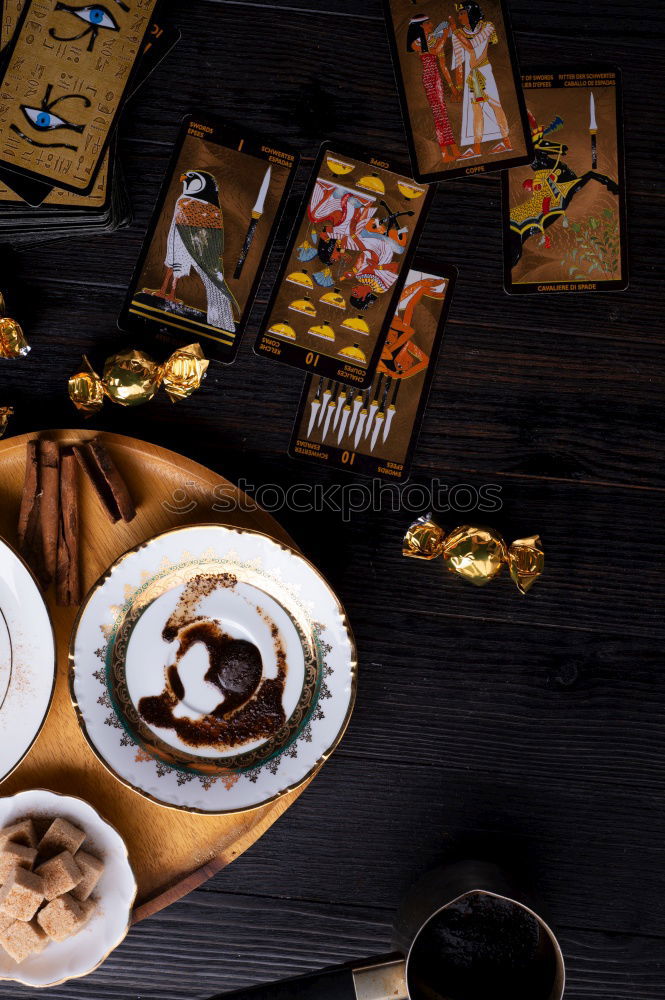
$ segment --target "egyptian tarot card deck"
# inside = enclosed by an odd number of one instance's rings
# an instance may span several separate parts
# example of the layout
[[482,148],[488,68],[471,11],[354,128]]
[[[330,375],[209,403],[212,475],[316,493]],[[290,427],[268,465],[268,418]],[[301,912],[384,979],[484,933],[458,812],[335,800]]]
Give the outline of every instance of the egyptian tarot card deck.
[[[13,204],[21,205],[26,201],[31,207],[59,208],[78,208],[96,211],[106,201],[109,179],[111,172],[110,153],[107,152],[95,178],[95,182],[89,193],[72,192],[0,167],[0,205]],[[131,86],[132,94],[141,87],[179,40],[180,30],[160,19],[154,19],[146,38]],[[4,4],[0,1],[0,61],[15,32],[27,0],[8,0]]]
[[369,386],[433,192],[397,171],[392,163],[381,157],[359,157],[334,144],[324,144],[319,154],[276,286],[255,347],[257,353],[308,371],[362,387]]
[[78,6],[56,0],[28,0],[4,57],[0,93],[0,164],[31,178],[84,194],[92,188],[130,84],[138,56],[143,51],[157,0],[109,0],[109,5]]
[[196,114],[184,119],[176,146],[120,320],[120,327],[148,333],[175,346],[193,338],[205,337],[209,354],[228,364],[234,358],[296,168],[298,157],[279,142],[259,137],[205,114]]
[[418,257],[409,272],[399,300],[372,384],[364,391],[318,376],[310,376],[305,385],[289,451],[292,457],[321,462],[364,475],[399,481],[407,478],[435,368],[456,275],[455,268]]
[[387,27],[415,178],[423,183],[506,168],[531,161],[531,141],[512,33],[506,7],[501,0],[384,0]]
[[620,71],[611,67],[589,67],[564,71],[543,70],[524,73],[523,80],[534,144],[533,164],[508,171],[503,177],[504,286],[508,293],[583,292],[625,289],[628,284]]

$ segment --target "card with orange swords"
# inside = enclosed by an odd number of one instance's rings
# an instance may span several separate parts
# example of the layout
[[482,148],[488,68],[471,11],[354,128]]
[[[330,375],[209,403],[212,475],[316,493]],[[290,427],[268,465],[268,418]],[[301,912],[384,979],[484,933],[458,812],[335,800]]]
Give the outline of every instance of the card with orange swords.
[[327,464],[364,475],[379,476],[396,481],[406,479],[433,376],[456,275],[454,267],[420,259],[408,274],[376,374],[368,388],[360,389],[320,377],[310,377],[305,387],[289,452],[294,457],[325,460]]

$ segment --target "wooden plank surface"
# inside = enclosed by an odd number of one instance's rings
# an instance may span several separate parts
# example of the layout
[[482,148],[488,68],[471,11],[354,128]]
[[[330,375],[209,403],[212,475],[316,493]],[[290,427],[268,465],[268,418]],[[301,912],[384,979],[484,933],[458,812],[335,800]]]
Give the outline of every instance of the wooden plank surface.
[[[344,743],[317,780],[255,847],[189,898],[139,926],[94,978],[54,990],[57,1000],[131,998],[185,1000],[387,949],[394,908],[411,881],[443,858],[480,853],[516,866],[537,888],[561,938],[568,965],[570,1000],[660,1000],[665,990],[665,908],[662,897],[665,761],[662,586],[665,555],[662,404],[665,370],[661,275],[664,199],[658,152],[664,122],[660,81],[665,7],[571,0],[512,0],[521,64],[613,62],[624,72],[631,286],[625,294],[510,298],[501,291],[500,182],[492,175],[440,184],[421,246],[459,265],[460,277],[411,483],[500,487],[501,509],[493,513],[453,510],[440,515],[450,525],[474,518],[491,522],[513,537],[540,530],[547,550],[547,577],[523,600],[502,580],[482,592],[462,586],[435,567],[401,560],[399,539],[411,516],[408,494],[361,512],[278,510],[275,515],[338,589],[357,632],[361,664],[358,708]],[[102,239],[65,242],[12,256],[6,278],[35,350],[30,359],[0,368],[0,401],[17,404],[16,432],[72,423],[64,384],[86,350],[98,365],[119,340],[116,320],[182,113],[202,106],[295,144],[306,157],[286,213],[293,220],[318,143],[329,136],[404,154],[404,137],[379,0],[176,0],[170,5],[184,40],[134,101],[123,125],[122,153],[135,210],[134,227]],[[286,224],[280,233],[238,361],[233,367],[213,366],[204,389],[184,406],[157,401],[139,413],[108,408],[91,426],[139,436],[185,453],[231,479],[254,485],[312,483],[328,488],[359,481],[284,457],[302,384],[298,373],[255,358],[251,346],[285,240]],[[0,985],[0,998],[28,993]]]
[[[127,845],[138,888],[134,920],[142,920],[185,895],[233,860],[257,839],[295,801],[300,789],[269,805],[238,815],[206,816],[171,810],[141,797],[110,774],[89,747],[72,708],[69,684],[70,638],[77,609],[56,607],[53,587],[47,596],[55,634],[57,663],[56,686],[48,717],[31,750],[2,785],[2,792],[9,795],[35,787],[45,787],[62,794],[73,793],[87,800],[117,828]],[[289,536],[263,510],[251,510],[247,499],[232,484],[201,466],[161,448],[126,437],[107,435],[103,440],[120,469],[138,509],[130,523],[110,524],[89,481],[79,478],[81,584],[85,595],[106,568],[125,552],[157,534],[190,523],[220,521],[269,533],[289,544]],[[16,532],[29,434],[0,441],[0,534],[11,544],[17,544]],[[62,446],[82,441],[86,433],[62,430],[53,435]],[[219,515],[215,500],[223,495],[236,505],[229,514]],[[185,489],[190,497],[186,513],[180,513],[172,499]]]

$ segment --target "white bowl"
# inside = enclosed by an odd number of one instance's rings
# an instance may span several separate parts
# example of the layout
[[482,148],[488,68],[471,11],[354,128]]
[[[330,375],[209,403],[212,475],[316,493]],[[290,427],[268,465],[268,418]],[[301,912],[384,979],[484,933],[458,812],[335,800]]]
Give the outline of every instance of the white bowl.
[[45,790],[35,789],[0,799],[0,829],[26,817],[36,818],[61,817],[85,830],[87,837],[82,847],[105,862],[105,870],[92,898],[97,902],[97,909],[88,923],[80,933],[62,943],[50,942],[43,951],[18,964],[0,947],[0,980],[14,981],[30,987],[44,987],[58,985],[70,979],[82,977],[95,970],[124,939],[128,931],[137,891],[137,886],[124,842],[115,829],[102,819],[92,806],[80,799]]

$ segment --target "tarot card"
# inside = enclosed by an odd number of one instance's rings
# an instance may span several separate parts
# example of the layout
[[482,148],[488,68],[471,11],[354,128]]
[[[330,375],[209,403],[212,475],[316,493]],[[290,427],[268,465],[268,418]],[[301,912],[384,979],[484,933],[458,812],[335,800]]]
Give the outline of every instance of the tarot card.
[[383,157],[361,156],[328,142],[321,148],[274,292],[255,347],[256,353],[335,380],[366,387],[371,381],[410,260],[416,248],[433,190],[416,184]]
[[133,96],[144,84],[179,41],[181,37],[181,30],[173,25],[162,21],[158,11],[145,38],[139,62],[137,66],[135,76],[131,82],[129,96]]
[[124,0],[113,0],[113,10],[98,6],[74,7],[56,0],[29,0],[21,13],[18,25],[9,44],[0,85],[3,100],[0,106],[0,164],[38,180],[84,194],[92,188],[123,102],[129,90],[137,59],[142,51],[157,0],[133,0],[132,7]]
[[227,363],[233,361],[299,159],[279,142],[257,136],[203,113],[185,118],[119,323],[121,328],[147,332],[175,345],[200,337],[207,339],[212,356]]
[[589,67],[580,69],[531,71],[522,75],[534,145],[533,164],[507,172],[503,177],[504,288],[511,294],[553,292],[584,292],[625,289],[628,283],[623,142],[620,73],[614,67]]
[[[95,179],[93,187],[87,195],[64,190],[0,167],[0,204],[27,202],[31,207],[50,206],[96,208],[103,203],[106,197],[110,165],[108,152]],[[132,95],[142,86],[180,39],[181,33],[178,29],[155,18],[148,34],[132,85]],[[4,48],[12,38],[26,0],[12,0],[4,5],[0,22],[0,45]]]
[[11,40],[26,2],[26,0],[4,0],[0,5],[0,53],[4,52],[5,48]]
[[415,178],[421,182],[431,182],[459,176],[494,171],[532,161],[531,140],[508,12],[502,0],[418,0],[384,0],[387,27]]
[[87,195],[78,194],[61,188],[44,185],[29,178],[7,171],[0,170],[0,205],[13,204],[22,205],[26,203],[33,208],[44,206],[60,206],[64,208],[93,208],[103,204],[106,198],[110,166],[108,152],[101,168],[98,172],[93,187]]
[[418,256],[408,272],[372,384],[364,391],[318,376],[310,376],[305,385],[289,451],[291,457],[318,461],[364,475],[399,481],[407,478],[434,373],[457,272],[453,267]]

